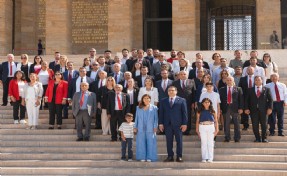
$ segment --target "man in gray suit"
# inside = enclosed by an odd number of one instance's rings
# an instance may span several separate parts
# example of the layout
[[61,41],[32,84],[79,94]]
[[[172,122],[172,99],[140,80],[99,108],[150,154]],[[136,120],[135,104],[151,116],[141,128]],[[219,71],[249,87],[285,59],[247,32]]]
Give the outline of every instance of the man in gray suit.
[[[96,114],[97,105],[96,98],[96,94],[88,91],[89,85],[88,83],[82,81],[81,86],[81,91],[74,94],[73,99],[72,107],[73,113],[76,119],[77,133],[78,138],[77,141],[81,141],[86,140],[84,141],[89,141],[91,128],[91,121],[92,117]],[[83,136],[82,130],[83,126],[83,122],[84,122],[85,128],[85,135]]]
[[159,53],[159,61],[155,63],[152,65],[151,74],[152,75],[155,77],[157,75],[161,73],[161,68],[162,64],[164,64],[168,65],[168,70],[169,72],[172,71],[172,67],[170,63],[168,62],[166,62],[165,54],[163,53]]

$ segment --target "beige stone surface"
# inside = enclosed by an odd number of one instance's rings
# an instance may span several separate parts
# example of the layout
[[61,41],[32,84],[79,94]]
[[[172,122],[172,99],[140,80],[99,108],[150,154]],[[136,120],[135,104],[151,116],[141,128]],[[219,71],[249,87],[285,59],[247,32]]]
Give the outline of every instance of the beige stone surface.
[[196,43],[197,39],[195,38],[199,37],[196,32],[197,32],[196,25],[198,20],[200,20],[196,14],[197,7],[197,3],[200,3],[196,0],[183,0],[179,1],[177,0],[173,0],[172,3],[172,25],[173,37],[172,35],[173,41],[173,48],[179,50],[195,50],[196,48]]
[[135,48],[143,48],[143,0],[132,0],[132,27],[131,25],[132,31],[132,47]]
[[124,47],[129,49],[132,48],[132,29],[131,27],[133,23],[132,12],[133,14],[132,7],[133,0],[110,0],[108,6],[108,48],[113,51],[121,51]]
[[69,22],[70,12],[69,0],[47,0],[46,3],[46,35],[46,43],[47,53],[50,54],[54,53],[56,51],[60,51],[63,53],[72,53],[71,48],[71,27]]
[[281,22],[280,5],[280,1],[278,0],[256,0],[256,20],[257,40],[257,48],[259,49],[263,49],[266,47],[260,44],[263,42],[270,42],[270,34],[271,36],[273,30],[276,30],[279,37],[280,42],[282,42],[281,39]]
[[12,4],[13,6],[12,1],[8,0],[0,0],[0,54],[5,55],[12,52]]

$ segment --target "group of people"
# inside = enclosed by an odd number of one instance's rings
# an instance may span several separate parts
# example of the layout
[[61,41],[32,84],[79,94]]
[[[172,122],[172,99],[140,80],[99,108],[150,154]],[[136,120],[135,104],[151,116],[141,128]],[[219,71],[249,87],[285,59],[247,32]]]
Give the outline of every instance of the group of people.
[[[95,129],[102,129],[102,135],[111,135],[111,142],[119,140],[122,142],[122,159],[126,159],[126,147],[128,147],[128,160],[132,161],[132,139],[135,132],[137,136],[136,141],[137,145],[136,156],[137,160],[150,162],[157,161],[157,134],[166,134],[168,156],[164,161],[169,162],[174,161],[173,142],[174,136],[177,143],[176,162],[182,162],[182,135],[191,135],[191,125],[195,126],[196,132],[201,140],[202,162],[213,162],[213,156],[214,142],[219,130],[224,130],[225,142],[231,141],[230,127],[232,121],[234,125],[234,142],[241,142],[240,118],[244,130],[248,130],[250,117],[255,137],[255,142],[267,142],[267,127],[269,123],[269,135],[274,137],[276,120],[278,128],[278,136],[284,136],[283,130],[284,108],[287,102],[287,86],[279,81],[278,67],[267,52],[259,60],[257,51],[251,51],[249,60],[243,61],[241,51],[237,50],[233,53],[235,58],[229,61],[218,53],[212,55],[212,62],[206,63],[201,53],[197,53],[195,61],[191,63],[185,57],[185,52],[172,50],[169,58],[157,49],[150,48],[145,51],[141,49],[122,50],[122,57],[116,55],[113,59],[111,50],[106,50],[103,56],[96,57],[96,51],[93,47],[89,52],[89,56],[83,60],[83,65],[77,71],[74,67],[74,63],[68,60],[67,56],[55,52],[55,60],[48,64],[38,55],[34,57],[34,63],[30,63],[26,54],[21,55],[21,62],[15,63],[13,54],[7,54],[7,62],[3,62],[0,67],[0,77],[3,88],[3,106],[8,105],[8,96],[13,107],[14,124],[25,124],[25,110],[28,115],[28,129],[34,129],[38,126],[39,109],[49,108],[49,129],[55,129],[55,117],[58,129],[62,128],[62,118],[68,118],[68,110],[71,105],[77,131],[77,141],[90,141],[90,135],[92,118],[96,118]],[[259,123],[261,127],[261,135],[259,131]],[[84,126],[85,134],[81,133]]]

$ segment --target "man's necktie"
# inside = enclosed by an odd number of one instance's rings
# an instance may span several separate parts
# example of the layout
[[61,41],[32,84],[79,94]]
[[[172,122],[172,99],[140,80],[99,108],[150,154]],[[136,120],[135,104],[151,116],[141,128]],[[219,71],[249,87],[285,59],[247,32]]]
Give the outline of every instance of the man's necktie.
[[120,96],[118,92],[117,95],[117,101],[119,110],[122,110],[122,106],[121,101],[119,96]]
[[276,83],[275,84],[275,91],[277,103],[278,102],[282,101],[281,100],[278,87]]
[[232,100],[231,95],[231,87],[229,87],[227,99],[227,103],[230,104],[231,104],[231,100],[232,102],[231,98]]

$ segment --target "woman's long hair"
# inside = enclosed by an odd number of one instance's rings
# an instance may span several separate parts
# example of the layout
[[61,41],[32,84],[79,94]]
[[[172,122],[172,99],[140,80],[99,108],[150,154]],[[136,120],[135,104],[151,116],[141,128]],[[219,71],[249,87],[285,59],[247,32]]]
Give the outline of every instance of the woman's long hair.
[[141,109],[145,106],[146,106],[144,102],[143,101],[144,98],[147,97],[150,99],[151,99],[151,96],[148,94],[144,94],[142,97],[140,102],[139,103],[139,108]]
[[209,101],[210,102],[210,106],[209,106],[208,110],[211,114],[215,113],[215,111],[212,105],[212,101],[208,98],[204,98],[201,103],[199,108],[198,109],[198,113],[202,113],[200,112],[206,109],[205,108],[204,105],[203,105],[205,101]]

